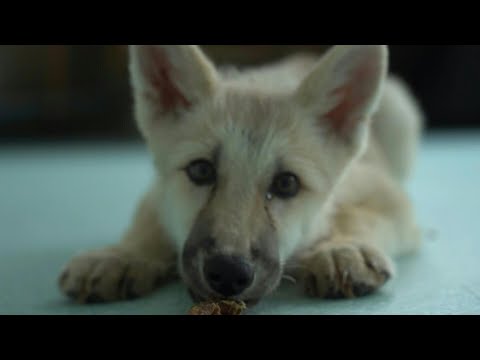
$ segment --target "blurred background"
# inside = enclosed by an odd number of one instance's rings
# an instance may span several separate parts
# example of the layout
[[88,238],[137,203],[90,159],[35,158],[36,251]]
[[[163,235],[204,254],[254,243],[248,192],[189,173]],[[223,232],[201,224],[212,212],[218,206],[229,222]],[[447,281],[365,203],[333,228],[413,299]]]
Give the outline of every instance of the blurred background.
[[[127,47],[119,45],[2,45],[0,49],[0,141],[4,142],[25,140],[32,141],[54,140],[117,139],[135,139],[140,137],[132,121],[131,100],[127,67]],[[471,129],[479,126],[480,102],[480,45],[391,45],[391,71],[404,78],[410,85],[428,114],[428,127],[429,131],[444,129]],[[254,65],[277,59],[297,51],[324,52],[330,45],[203,45],[204,50],[218,64]]]

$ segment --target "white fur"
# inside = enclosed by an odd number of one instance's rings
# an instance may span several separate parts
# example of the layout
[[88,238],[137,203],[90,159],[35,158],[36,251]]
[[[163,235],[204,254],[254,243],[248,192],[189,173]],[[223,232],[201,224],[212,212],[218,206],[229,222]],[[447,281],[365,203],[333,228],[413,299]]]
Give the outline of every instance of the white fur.
[[[375,287],[383,285],[378,276],[373,281],[364,263],[381,264],[380,274],[394,273],[388,255],[396,255],[414,250],[418,245],[419,239],[411,207],[401,187],[412,165],[420,130],[421,114],[405,87],[396,80],[387,79],[388,51],[385,45],[337,45],[320,60],[310,56],[293,57],[271,66],[242,72],[234,70],[218,71],[196,46],[183,45],[131,46],[131,71],[135,102],[135,114],[140,128],[154,157],[158,176],[144,203],[149,215],[157,219],[160,234],[155,238],[171,253],[180,255],[196,221],[206,206],[214,219],[210,235],[216,238],[223,252],[247,255],[253,246],[263,235],[269,221],[273,221],[279,248],[280,264],[297,263],[321,279],[329,278],[325,274],[336,270],[327,264],[332,258],[347,254],[357,272],[352,278]],[[193,160],[211,159],[216,149],[220,149],[218,163],[218,193],[210,199],[211,188],[194,186],[184,170]],[[302,189],[298,196],[287,201],[266,196],[280,165],[300,178]],[[144,215],[139,215],[124,242],[141,255],[147,241],[150,248],[156,248],[151,232],[139,225]]]

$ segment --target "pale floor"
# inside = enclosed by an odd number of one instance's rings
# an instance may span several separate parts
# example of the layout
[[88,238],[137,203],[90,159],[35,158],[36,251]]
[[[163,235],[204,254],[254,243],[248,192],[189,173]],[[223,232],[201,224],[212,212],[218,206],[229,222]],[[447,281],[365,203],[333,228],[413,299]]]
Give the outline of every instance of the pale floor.
[[[183,286],[179,283],[170,285],[146,299],[128,303],[92,306],[79,306],[66,301],[56,288],[57,274],[72,255],[115,242],[127,225],[139,197],[149,181],[151,172],[150,160],[143,147],[136,145],[112,145],[0,147],[0,314],[184,314],[192,304]],[[424,247],[418,255],[398,261],[398,277],[376,295],[353,301],[325,301],[306,299],[297,287],[287,284],[252,310],[253,314],[480,314],[480,134],[460,134],[453,136],[431,135],[424,141],[416,173],[409,185],[425,235]]]

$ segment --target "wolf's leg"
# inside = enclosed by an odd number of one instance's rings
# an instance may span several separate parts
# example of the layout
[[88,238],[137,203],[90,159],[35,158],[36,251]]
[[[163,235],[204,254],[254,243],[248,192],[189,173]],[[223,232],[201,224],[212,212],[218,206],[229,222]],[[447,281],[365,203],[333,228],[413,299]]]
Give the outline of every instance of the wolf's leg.
[[415,251],[420,243],[420,235],[414,219],[410,205],[406,197],[399,189],[393,187],[379,186],[377,195],[368,201],[339,208],[335,216],[331,234],[326,240],[320,241],[312,248],[305,252],[297,258],[298,269],[296,275],[303,283],[308,295],[331,298],[356,297],[367,295],[382,287],[394,274],[394,267],[390,257],[404,254]]
[[135,298],[147,295],[175,274],[176,253],[174,249],[170,244],[158,222],[152,202],[150,192],[142,201],[135,216],[133,223],[120,244],[78,256],[71,260],[60,277],[59,282],[60,289],[68,296],[80,302],[94,303],[99,302],[108,302]]

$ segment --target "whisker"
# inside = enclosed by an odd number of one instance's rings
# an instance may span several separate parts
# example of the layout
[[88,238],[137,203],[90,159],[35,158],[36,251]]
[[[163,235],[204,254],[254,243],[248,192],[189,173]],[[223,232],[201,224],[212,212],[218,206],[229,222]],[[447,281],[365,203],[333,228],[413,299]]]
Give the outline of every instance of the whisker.
[[290,282],[294,284],[297,284],[297,280],[293,277],[292,276],[284,275],[282,278],[282,279]]

